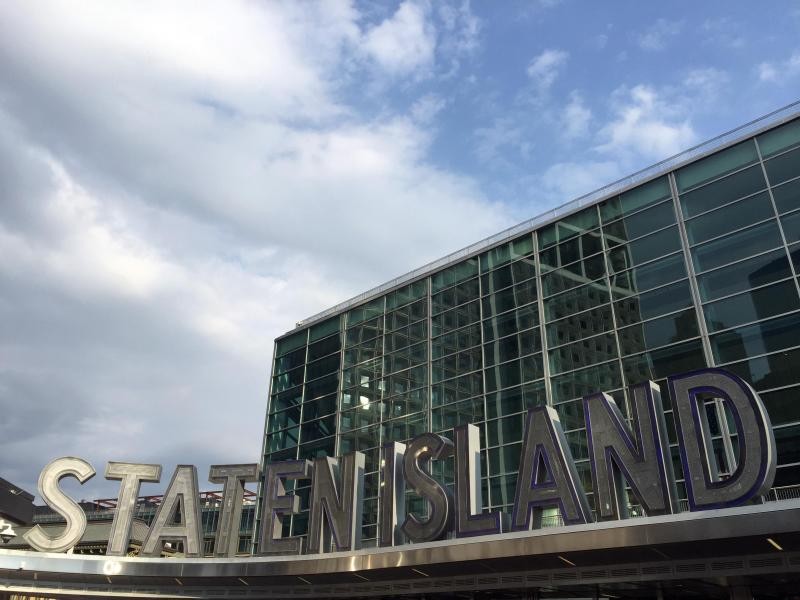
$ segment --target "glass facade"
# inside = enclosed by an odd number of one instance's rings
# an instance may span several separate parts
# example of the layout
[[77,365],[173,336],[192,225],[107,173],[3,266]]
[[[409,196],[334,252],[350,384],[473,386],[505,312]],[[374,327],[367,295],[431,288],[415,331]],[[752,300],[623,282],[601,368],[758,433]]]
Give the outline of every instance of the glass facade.
[[[800,118],[739,142],[488,249],[276,339],[263,458],[265,462],[363,451],[366,457],[363,545],[376,545],[381,445],[391,441],[406,441],[427,430],[450,436],[455,425],[471,422],[481,429],[484,508],[512,510],[525,413],[529,407],[548,404],[558,412],[590,501],[592,488],[581,402],[584,395],[605,390],[627,413],[629,386],[649,379],[661,384],[680,498],[685,494],[665,376],[705,366],[723,366],[750,381],[765,402],[774,428],[779,456],[775,487],[800,484],[800,229],[800,122]],[[715,456],[722,476],[736,467],[737,450],[735,425],[722,402],[709,400]],[[301,512],[284,523],[284,534],[304,535],[308,513]],[[452,486],[452,462],[434,463],[435,476]],[[424,513],[424,502],[409,493],[408,510]],[[308,482],[299,482],[296,491],[307,509]]]

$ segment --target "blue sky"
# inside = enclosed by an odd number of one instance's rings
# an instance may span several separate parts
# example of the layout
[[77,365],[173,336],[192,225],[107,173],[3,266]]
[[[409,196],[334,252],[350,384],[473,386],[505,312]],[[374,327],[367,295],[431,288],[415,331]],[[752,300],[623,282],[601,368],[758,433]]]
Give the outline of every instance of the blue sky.
[[[164,463],[167,475],[175,463],[197,463],[203,482],[208,464],[258,461],[274,338],[292,328],[295,322],[421,265],[798,99],[800,87],[800,2],[579,2],[575,0],[488,1],[318,2],[81,2],[38,1],[0,4],[0,407],[0,475],[33,491],[40,468],[53,457],[71,454],[87,458],[101,474],[108,459]],[[116,486],[99,476],[74,493],[81,497],[114,495]]]

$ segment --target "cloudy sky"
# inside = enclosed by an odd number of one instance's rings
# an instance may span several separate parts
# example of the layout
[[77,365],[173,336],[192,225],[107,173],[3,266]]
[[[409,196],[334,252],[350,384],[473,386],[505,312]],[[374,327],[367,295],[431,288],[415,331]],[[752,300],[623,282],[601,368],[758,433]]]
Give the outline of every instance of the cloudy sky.
[[[101,477],[108,459],[164,463],[166,480],[177,462],[196,464],[205,483],[209,464],[258,461],[274,339],[299,321],[346,298],[791,102],[800,96],[800,1],[584,2],[577,0],[347,2],[138,2],[0,2],[0,475],[34,492],[40,468],[53,457],[75,455],[89,459],[99,476],[73,492],[79,499],[116,495],[116,485]],[[149,483],[142,493],[155,493],[160,487]]]

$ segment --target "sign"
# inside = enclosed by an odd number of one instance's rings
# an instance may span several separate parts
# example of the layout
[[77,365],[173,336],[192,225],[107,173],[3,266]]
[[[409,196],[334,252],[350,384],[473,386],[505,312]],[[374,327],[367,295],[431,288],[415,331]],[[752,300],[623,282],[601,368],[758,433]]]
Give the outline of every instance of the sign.
[[[382,447],[379,545],[384,547],[456,537],[478,536],[540,527],[543,511],[557,507],[566,525],[590,523],[594,518],[555,409],[542,405],[527,412],[514,505],[510,516],[499,511],[482,512],[479,430],[475,425],[458,425],[451,439],[434,433],[423,433],[406,444],[393,442]],[[690,511],[729,507],[744,504],[768,491],[774,479],[776,464],[775,440],[764,404],[748,383],[729,371],[713,368],[669,376],[668,383]],[[628,517],[625,483],[647,515],[678,513],[675,483],[659,385],[649,381],[632,387],[630,425],[610,395],[601,392],[582,399],[597,519],[612,520]],[[359,451],[342,456],[264,464],[259,551],[268,555],[348,551],[360,549],[365,456]],[[164,540],[183,542],[186,557],[202,556],[202,532],[196,466],[178,465],[156,513],[140,554],[159,557]],[[66,457],[49,462],[39,477],[39,492],[44,501],[67,520],[63,532],[53,537],[37,525],[24,535],[28,543],[39,551],[64,552],[81,540],[87,519],[79,505],[59,488],[59,480],[71,476],[83,483],[95,475],[93,467],[82,458]],[[209,481],[224,484],[214,556],[232,556],[236,554],[245,482],[259,481],[261,474],[256,464],[211,466]],[[109,462],[104,477],[120,481],[120,490],[106,554],[122,556],[128,546],[134,507],[142,482],[159,482],[161,465]],[[736,425],[738,462],[727,478],[721,478],[714,455],[707,402],[720,399]],[[286,481],[311,480],[308,538],[282,536],[283,519],[300,511],[300,497],[286,491]],[[430,475],[430,460],[454,459],[455,482],[452,490]],[[403,502],[408,488],[428,502],[426,517],[407,512]],[[179,507],[182,522],[172,522]]]

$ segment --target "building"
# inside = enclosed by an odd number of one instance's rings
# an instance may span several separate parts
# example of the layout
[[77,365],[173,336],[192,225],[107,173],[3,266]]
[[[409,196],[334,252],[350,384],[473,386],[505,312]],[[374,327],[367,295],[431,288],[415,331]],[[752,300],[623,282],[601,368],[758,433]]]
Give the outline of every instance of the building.
[[[80,542],[72,551],[76,554],[90,554],[105,555],[108,545],[108,540],[118,501],[117,497],[87,501],[83,501],[79,503],[87,519],[87,529]],[[24,492],[28,497],[28,520],[18,522],[30,526],[16,527],[16,537],[4,543],[7,549],[30,550],[31,548],[23,536],[32,526],[39,525],[52,532],[57,532],[63,529],[65,521],[63,516],[48,506],[32,504],[33,496]],[[138,496],[133,511],[133,522],[127,555],[137,556],[158,508],[163,499],[163,495]],[[203,534],[203,554],[208,557],[213,555],[222,497],[221,492],[213,491],[200,492],[199,500],[201,507],[201,523]],[[249,554],[255,514],[255,493],[249,490],[245,490],[239,536],[239,548],[242,555]],[[165,550],[163,555],[172,557],[181,554],[182,548],[178,545]]]
[[[528,408],[548,404],[557,410],[588,495],[592,489],[581,396],[605,390],[627,411],[629,386],[650,379],[662,385],[669,374],[710,366],[722,366],[752,383],[768,409],[777,443],[777,475],[767,501],[800,497],[800,196],[800,107],[794,105],[444,258],[303,321],[276,341],[263,452],[264,462],[343,455],[356,449],[366,454],[363,546],[377,546],[381,445],[391,441],[405,441],[427,430],[449,436],[456,424],[471,423],[480,427],[483,508],[510,511],[514,498],[525,414]],[[737,467],[737,433],[722,401],[709,403],[715,465],[723,478]],[[680,501],[686,499],[669,400],[664,401]],[[302,512],[284,520],[284,535],[305,535],[309,516]],[[434,463],[434,477],[453,485],[452,463]],[[408,493],[407,510],[424,515],[427,503]],[[309,487],[300,481],[295,490],[307,507]],[[559,514],[554,510],[548,524],[559,525]]]

